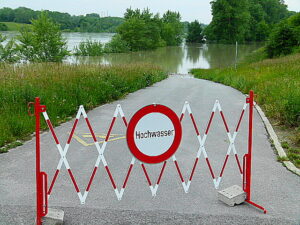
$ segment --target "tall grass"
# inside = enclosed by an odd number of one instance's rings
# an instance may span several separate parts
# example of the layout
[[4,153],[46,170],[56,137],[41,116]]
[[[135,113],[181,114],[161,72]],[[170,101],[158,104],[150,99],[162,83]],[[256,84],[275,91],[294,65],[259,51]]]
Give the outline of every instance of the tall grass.
[[[5,64],[0,65],[0,147],[8,143],[16,140],[25,138],[34,131],[34,118],[28,116],[27,111],[27,103],[33,101],[36,96],[41,97],[41,102],[47,106],[47,110],[51,118],[54,125],[57,125],[75,114],[80,104],[84,105],[86,109],[91,109],[101,104],[109,102],[120,98],[129,93],[148,86],[163,79],[167,76],[165,72],[155,66],[143,64],[142,65],[112,66],[82,65],[71,65],[52,63],[47,64],[36,64],[24,65],[16,67]],[[42,124],[42,128],[46,128],[46,124]]]
[[[295,140],[300,146],[300,65],[300,54],[292,55],[275,59],[266,59],[258,62],[241,64],[236,70],[232,68],[216,69],[210,69],[206,70],[202,69],[195,69],[191,71],[196,77],[222,83],[233,87],[247,94],[251,88],[257,93],[256,101],[262,106],[267,116],[280,123],[295,128],[296,130],[296,135]],[[256,57],[260,57],[263,55],[257,53]],[[249,61],[258,61],[253,58]]]

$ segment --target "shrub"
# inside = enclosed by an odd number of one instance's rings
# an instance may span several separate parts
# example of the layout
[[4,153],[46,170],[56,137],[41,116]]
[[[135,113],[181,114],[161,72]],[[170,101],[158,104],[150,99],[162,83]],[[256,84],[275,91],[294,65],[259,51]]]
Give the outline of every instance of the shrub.
[[3,23],[0,23],[0,31],[7,31],[8,29],[7,25]]
[[126,41],[122,40],[121,36],[119,34],[115,34],[117,35],[114,35],[110,42],[105,45],[104,52],[107,53],[122,53],[130,51],[130,49],[128,43]]
[[75,53],[74,54],[78,56],[101,56],[103,53],[103,46],[101,42],[100,41],[96,41],[88,40],[86,41],[80,42],[79,46],[77,47],[76,45],[75,49]]
[[28,28],[22,31],[19,37],[19,41],[21,42],[20,47],[21,52],[24,59],[33,62],[61,62],[69,53],[67,49],[66,42],[62,37],[62,34],[58,25],[52,21],[46,13],[42,12],[37,20],[32,20],[32,29]]
[[19,53],[19,48],[14,39],[9,40],[6,45],[3,45],[2,42],[4,42],[6,39],[6,37],[1,34],[0,35],[0,62],[7,62],[11,63],[16,62],[20,60]]
[[295,51],[299,50],[300,40],[300,13],[297,13],[297,14],[283,21],[277,25],[275,27],[271,33],[266,47],[266,51],[267,55],[271,58],[283,55],[287,55],[290,54]]

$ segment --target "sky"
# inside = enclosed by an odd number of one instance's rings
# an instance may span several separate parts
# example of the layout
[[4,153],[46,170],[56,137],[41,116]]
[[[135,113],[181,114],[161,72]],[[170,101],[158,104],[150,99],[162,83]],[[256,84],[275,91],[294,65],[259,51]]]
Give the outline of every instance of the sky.
[[[135,8],[150,8],[151,12],[163,14],[166,10],[179,11],[183,21],[194,21],[196,19],[202,23],[209,24],[212,18],[211,14],[210,1],[212,0],[0,0],[0,8],[5,7],[16,8],[21,6],[30,8],[36,10],[49,10],[54,11],[67,12],[72,15],[84,15],[88,13],[97,13],[101,16],[115,16],[122,17],[126,9],[130,7]],[[289,10],[300,12],[300,0],[284,0],[288,6]]]

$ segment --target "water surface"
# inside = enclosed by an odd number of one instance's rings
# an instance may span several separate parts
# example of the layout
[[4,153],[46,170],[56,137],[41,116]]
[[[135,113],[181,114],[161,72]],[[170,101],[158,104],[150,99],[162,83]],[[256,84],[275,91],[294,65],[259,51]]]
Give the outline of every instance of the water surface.
[[[174,47],[165,47],[150,51],[146,51],[127,53],[106,54],[99,57],[78,57],[72,56],[65,60],[69,63],[82,63],[105,64],[113,65],[120,64],[127,64],[140,62],[156,64],[171,73],[188,73],[191,68],[215,68],[227,66],[233,66],[236,61],[236,45],[208,44],[195,44],[187,45],[183,44],[182,46]],[[100,41],[107,44],[114,34],[108,33],[77,33],[73,32],[71,33],[63,33],[64,38],[67,40],[69,50],[73,51],[75,46],[77,46],[81,41],[90,40]],[[255,44],[246,44],[238,46],[237,62],[245,56],[260,47],[262,45],[254,43]],[[1,32],[11,38],[19,34],[16,32]]]

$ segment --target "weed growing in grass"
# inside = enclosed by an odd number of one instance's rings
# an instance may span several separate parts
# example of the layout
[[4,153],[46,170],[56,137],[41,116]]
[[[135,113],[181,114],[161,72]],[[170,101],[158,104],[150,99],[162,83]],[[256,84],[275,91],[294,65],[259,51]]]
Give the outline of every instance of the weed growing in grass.
[[15,148],[22,145],[23,144],[19,141],[16,141],[0,148],[0,153],[6,153],[10,150],[8,149]]
[[277,156],[277,161],[280,162],[289,161],[288,157],[283,157]]
[[281,144],[282,148],[287,149],[289,149],[289,145],[288,142],[284,141],[285,142],[281,142]]
[[288,148],[287,154],[288,158],[293,162],[296,167],[300,168],[300,148],[290,148],[289,150]]

